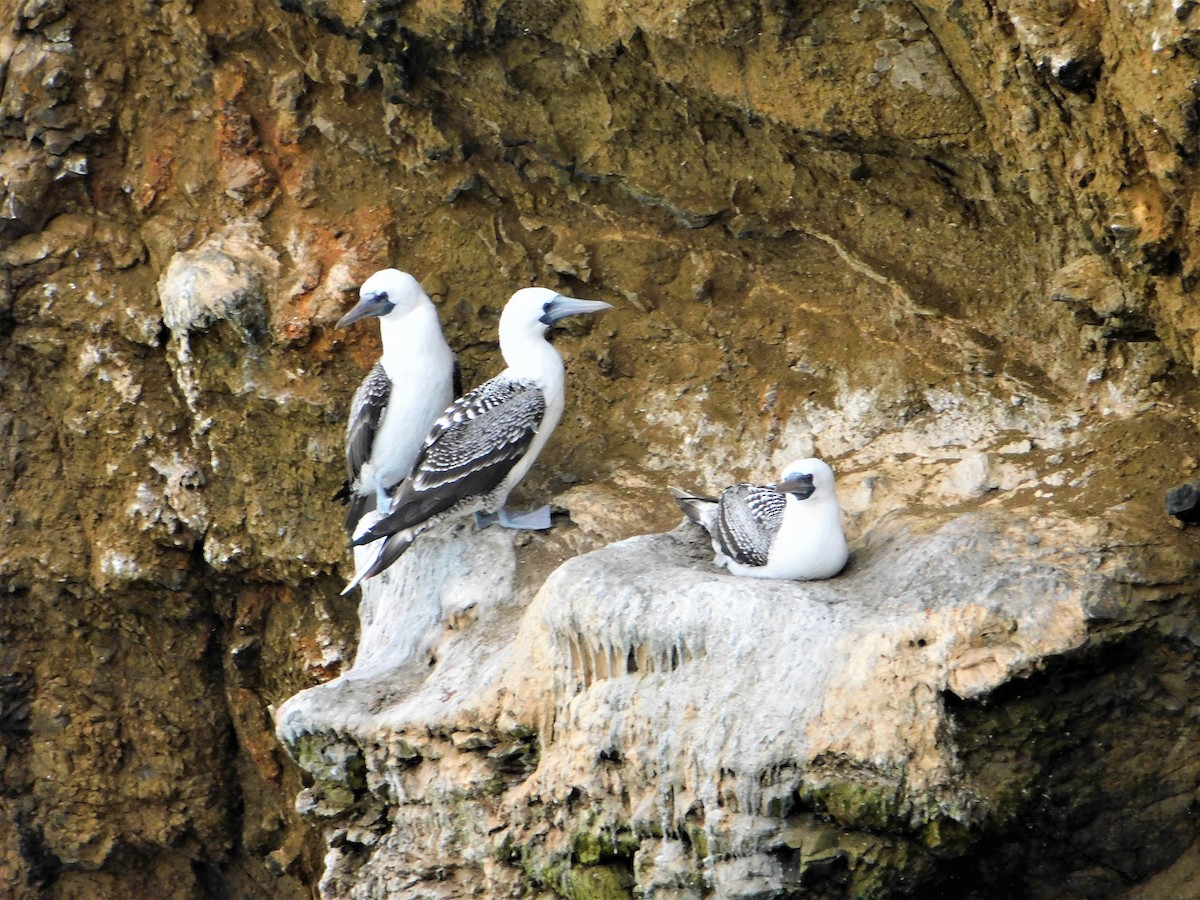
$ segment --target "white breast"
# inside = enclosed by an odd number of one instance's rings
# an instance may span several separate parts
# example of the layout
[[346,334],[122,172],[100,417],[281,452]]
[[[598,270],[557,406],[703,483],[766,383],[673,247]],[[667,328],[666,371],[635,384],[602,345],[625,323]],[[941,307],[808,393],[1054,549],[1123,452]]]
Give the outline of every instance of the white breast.
[[835,498],[815,497],[802,501],[788,495],[783,523],[771,546],[766,565],[757,567],[743,565],[733,561],[728,562],[730,571],[742,576],[795,580],[813,580],[829,578],[840,572],[847,562],[849,551],[840,519],[840,510]]

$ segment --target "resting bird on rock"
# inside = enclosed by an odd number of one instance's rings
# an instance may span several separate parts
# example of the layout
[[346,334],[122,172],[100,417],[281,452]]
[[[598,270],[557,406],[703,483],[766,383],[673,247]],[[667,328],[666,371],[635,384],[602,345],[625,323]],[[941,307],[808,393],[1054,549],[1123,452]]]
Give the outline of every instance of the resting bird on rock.
[[337,322],[339,329],[368,317],[379,317],[383,354],[353,395],[346,436],[347,483],[335,498],[349,501],[344,526],[351,535],[366,512],[389,505],[388,492],[409,475],[426,434],[441,412],[454,400],[455,357],[443,337],[436,309],[413,275],[393,269],[384,269],[370,276],[360,288],[360,302]]
[[396,492],[386,515],[354,539],[355,546],[380,540],[384,541],[372,564],[354,578],[342,593],[386,569],[405,552],[419,534],[436,522],[474,514],[483,528],[495,521],[510,528],[550,528],[549,506],[520,516],[502,510],[509,493],[527,473],[559,421],[564,407],[564,365],[560,356],[544,337],[549,326],[564,317],[612,308],[608,303],[567,298],[545,288],[527,288],[517,291],[506,304],[499,323],[500,350],[508,368],[460,398],[442,413],[424,440],[411,475]]
[[673,487],[668,488],[685,514],[710,532],[715,555],[714,562],[738,576],[781,579],[810,580],[830,578],[842,570],[848,558],[848,548],[842,527],[833,471],[824,461],[810,457],[786,465],[780,483],[762,486],[739,482],[725,489],[719,499],[698,497]]

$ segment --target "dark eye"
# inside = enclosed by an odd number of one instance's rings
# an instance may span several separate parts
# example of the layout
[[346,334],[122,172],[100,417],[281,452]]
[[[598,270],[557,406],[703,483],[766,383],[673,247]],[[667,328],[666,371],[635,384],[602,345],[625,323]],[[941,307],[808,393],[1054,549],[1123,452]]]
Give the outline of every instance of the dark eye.
[[378,302],[388,302],[388,295],[386,291],[377,294],[374,299]]

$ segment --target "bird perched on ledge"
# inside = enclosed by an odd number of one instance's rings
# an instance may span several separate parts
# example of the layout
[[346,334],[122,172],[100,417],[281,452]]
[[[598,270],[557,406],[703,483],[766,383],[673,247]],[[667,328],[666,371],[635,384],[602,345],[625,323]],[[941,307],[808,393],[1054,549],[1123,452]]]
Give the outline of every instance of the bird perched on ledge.
[[336,323],[339,329],[368,317],[379,317],[383,354],[353,395],[346,434],[347,483],[334,498],[349,501],[344,526],[352,535],[361,517],[376,508],[387,509],[389,491],[410,474],[425,435],[440,413],[454,400],[455,357],[443,337],[436,309],[413,275],[390,268],[372,274],[360,288],[360,302]]
[[699,497],[673,487],[669,489],[685,515],[709,531],[715,555],[714,562],[738,576],[779,579],[812,580],[830,578],[842,570],[848,558],[848,548],[842,527],[833,471],[824,461],[810,457],[786,465],[780,483],[762,486],[739,482],[725,489],[719,499]]
[[609,303],[568,298],[542,287],[518,290],[506,304],[499,323],[499,348],[508,368],[447,407],[426,436],[411,475],[394,495],[386,515],[354,539],[355,546],[380,540],[384,541],[372,564],[354,578],[342,593],[386,569],[406,551],[419,534],[436,522],[474,514],[483,528],[495,521],[509,528],[550,528],[549,506],[523,515],[511,515],[502,508],[510,492],[528,472],[559,421],[564,407],[564,365],[560,356],[544,337],[549,326],[567,316],[610,309]]

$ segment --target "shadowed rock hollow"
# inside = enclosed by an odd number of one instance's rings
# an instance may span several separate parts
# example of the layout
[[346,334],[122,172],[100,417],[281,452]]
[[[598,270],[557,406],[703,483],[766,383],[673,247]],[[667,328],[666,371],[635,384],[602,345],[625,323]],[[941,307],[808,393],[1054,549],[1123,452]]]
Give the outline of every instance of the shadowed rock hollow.
[[[1197,533],[1165,515],[1165,492],[1197,476],[1196,177],[1200,15],[1191,4],[645,3],[25,2],[4,10],[0,43],[0,475],[2,623],[0,882],[23,896],[370,895],[388,884],[403,896],[891,896],[1190,897],[1197,870]],[[535,282],[617,308],[556,338],[568,366],[567,414],[515,502],[552,500],[563,510],[552,533],[519,536],[451,528],[429,538],[357,602],[337,595],[352,569],[335,505],[346,403],[378,349],[374,329],[332,330],[363,277],[388,264],[413,272],[434,299],[470,385],[499,371],[495,321],[513,289]],[[702,538],[678,524],[667,481],[713,490],[734,479],[774,479],[782,462],[813,453],[835,466],[855,559],[846,575],[821,585],[746,584],[710,568]]]

